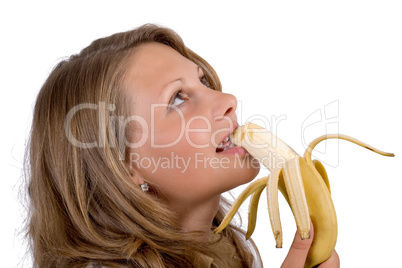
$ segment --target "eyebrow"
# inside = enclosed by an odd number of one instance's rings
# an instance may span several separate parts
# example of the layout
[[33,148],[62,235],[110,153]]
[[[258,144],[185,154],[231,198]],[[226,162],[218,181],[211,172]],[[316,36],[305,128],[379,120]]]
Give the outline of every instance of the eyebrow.
[[[165,88],[169,85],[177,81],[181,81],[184,79],[182,78],[178,78],[174,80],[167,83],[162,87]],[[199,75],[201,69],[202,72],[202,70],[201,68],[198,64],[197,66],[197,72]]]
[[[160,100],[166,93],[164,92],[166,92],[166,88],[170,87],[168,86],[178,81],[184,82],[183,81],[183,77],[182,77],[175,79],[169,82],[164,85],[163,86],[160,94],[159,95]],[[197,64],[197,69],[196,69],[198,74],[199,74],[201,70],[202,71],[201,67]]]

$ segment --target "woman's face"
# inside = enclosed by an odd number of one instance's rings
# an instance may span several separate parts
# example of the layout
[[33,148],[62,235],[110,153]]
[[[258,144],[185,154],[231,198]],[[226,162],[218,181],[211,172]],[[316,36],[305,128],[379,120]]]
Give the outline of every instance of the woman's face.
[[235,187],[250,181],[256,176],[259,170],[259,163],[253,158],[241,147],[232,147],[231,143],[225,140],[238,125],[235,112],[237,103],[236,98],[232,95],[209,89],[202,70],[195,63],[189,60],[170,47],[159,43],[148,43],[140,46],[136,49],[129,63],[127,75],[124,80],[124,86],[132,102],[132,111],[134,115],[131,119],[134,129],[131,134],[128,161],[130,167],[136,170],[135,181],[145,180],[153,187],[157,187],[171,203],[181,202],[188,205],[207,200]]

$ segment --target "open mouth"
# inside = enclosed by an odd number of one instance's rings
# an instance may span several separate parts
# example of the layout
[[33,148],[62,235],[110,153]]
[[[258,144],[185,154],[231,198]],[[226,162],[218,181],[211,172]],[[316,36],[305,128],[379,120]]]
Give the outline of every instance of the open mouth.
[[217,153],[225,151],[228,149],[232,148],[236,146],[235,144],[231,142],[229,136],[225,138],[218,146],[216,150]]

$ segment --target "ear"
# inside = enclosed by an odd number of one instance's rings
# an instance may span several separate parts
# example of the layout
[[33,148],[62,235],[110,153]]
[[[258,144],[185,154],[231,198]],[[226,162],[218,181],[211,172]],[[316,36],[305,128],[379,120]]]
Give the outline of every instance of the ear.
[[[134,166],[135,165],[130,164],[129,160],[127,160],[131,158],[127,157],[126,156],[126,161],[125,163],[131,178],[134,183],[138,186],[145,183],[145,181],[141,174],[140,173]],[[129,152],[128,150],[127,153]]]
[[145,181],[141,175],[136,171],[132,170],[130,170],[130,175],[133,181],[136,185],[140,186],[140,185],[145,183]]

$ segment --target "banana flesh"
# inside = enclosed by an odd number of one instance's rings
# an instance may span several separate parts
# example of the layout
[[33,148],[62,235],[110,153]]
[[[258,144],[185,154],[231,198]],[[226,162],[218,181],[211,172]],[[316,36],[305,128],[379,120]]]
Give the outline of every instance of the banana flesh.
[[251,236],[255,228],[260,195],[266,186],[268,207],[272,231],[278,248],[282,247],[283,239],[279,210],[278,195],[278,189],[289,204],[295,219],[296,225],[302,239],[310,238],[310,221],[313,222],[315,235],[307,257],[305,268],[309,268],[321,263],[328,259],[334,250],[337,238],[337,221],[335,209],[331,196],[328,177],[324,167],[320,161],[311,159],[311,154],[315,146],[320,142],[327,139],[344,139],[385,156],[394,156],[394,154],[379,150],[354,138],[345,135],[337,134],[324,135],[311,142],[302,157],[284,142],[265,129],[253,123],[248,123],[235,130],[230,137],[231,141],[237,145],[243,147],[255,158],[271,171],[270,175],[257,180],[249,184],[236,200],[220,225],[215,229],[216,233],[222,231],[230,222],[243,202],[252,195],[249,208],[248,227],[246,235],[247,239]]

